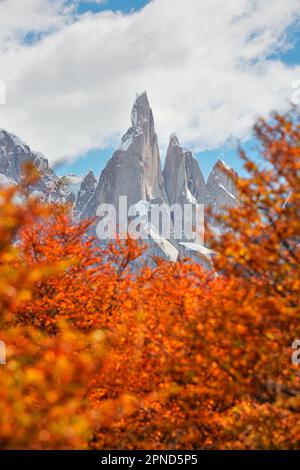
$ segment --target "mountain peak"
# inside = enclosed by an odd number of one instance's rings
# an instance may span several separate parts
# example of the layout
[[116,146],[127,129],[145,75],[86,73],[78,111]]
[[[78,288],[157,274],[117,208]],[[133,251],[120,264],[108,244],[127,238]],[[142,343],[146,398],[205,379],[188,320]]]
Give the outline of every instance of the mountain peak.
[[54,201],[73,202],[74,198],[69,186],[65,181],[61,182],[59,177],[55,173],[49,166],[48,160],[40,153],[32,151],[28,145],[23,142],[20,138],[4,130],[0,130],[0,175],[14,183],[19,183],[22,177],[23,168],[24,162],[29,162],[35,165],[40,174],[40,179],[30,189],[31,192],[39,193],[43,194],[45,200],[50,201]]
[[144,93],[137,94],[135,101],[132,108],[131,117],[131,124],[133,129],[139,131],[144,131],[148,127],[150,122],[153,118],[152,117],[152,113],[149,102],[148,97],[146,92],[142,92]]
[[180,147],[180,143],[178,137],[176,133],[172,133],[170,136],[169,146],[170,145],[175,145]]
[[216,162],[215,165],[216,169],[217,167],[222,168],[223,168],[229,171],[233,170],[232,169],[223,159],[219,157]]
[[135,100],[136,102],[142,100],[146,100],[148,101],[147,91],[146,90],[140,93],[136,93],[136,100]]
[[131,119],[131,126],[124,135],[121,140],[121,145],[108,162],[102,172],[94,195],[84,210],[84,215],[88,217],[93,217],[99,205],[105,203],[113,204],[116,209],[119,204],[119,196],[127,196],[128,206],[138,203],[140,200],[153,201],[157,203],[167,202],[167,198],[161,169],[160,156],[152,111],[148,99],[147,93],[144,92],[137,95],[132,108]]
[[89,169],[89,170],[85,176],[84,179],[93,178],[96,180],[95,174],[94,173],[92,169]]

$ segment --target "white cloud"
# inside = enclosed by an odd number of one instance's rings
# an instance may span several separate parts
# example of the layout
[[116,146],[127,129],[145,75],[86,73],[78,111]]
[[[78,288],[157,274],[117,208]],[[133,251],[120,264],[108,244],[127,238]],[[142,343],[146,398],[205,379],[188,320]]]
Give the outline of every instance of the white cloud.
[[[106,12],[75,17],[74,13],[67,11],[63,0],[26,0],[27,7],[20,16],[12,14],[12,4],[21,8],[23,0],[0,0],[0,79],[5,80],[7,87],[7,105],[0,108],[0,126],[19,135],[33,147],[45,153],[53,163],[61,157],[73,157],[91,148],[108,146],[128,128],[130,108],[136,92],[146,89],[154,111],[160,143],[165,146],[170,133],[175,130],[184,144],[200,149],[222,145],[228,137],[243,137],[250,129],[257,115],[265,114],[274,109],[284,109],[293,95],[292,83],[300,77],[300,66],[289,67],[278,60],[266,60],[269,55],[286,44],[285,30],[300,18],[300,0],[252,0],[175,0],[154,0],[141,11],[128,15]],[[19,39],[25,36],[24,23],[29,31],[49,33],[32,45],[25,44]]]
[[65,0],[0,0],[0,46],[11,47],[15,46],[17,42],[21,40],[26,36],[28,32],[33,33],[45,33],[56,30],[66,24],[69,18],[68,16],[73,8],[66,6]]

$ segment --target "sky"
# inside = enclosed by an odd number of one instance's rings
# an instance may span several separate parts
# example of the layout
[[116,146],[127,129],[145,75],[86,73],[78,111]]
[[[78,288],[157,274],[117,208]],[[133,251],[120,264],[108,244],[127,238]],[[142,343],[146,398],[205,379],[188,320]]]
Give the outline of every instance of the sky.
[[60,174],[70,173],[85,174],[90,168],[98,176],[120,141],[130,124],[130,111],[136,94],[146,89],[153,112],[163,161],[171,132],[176,132],[182,145],[195,153],[206,176],[219,156],[240,172],[241,165],[236,148],[239,141],[250,153],[254,145],[251,129],[258,116],[267,117],[272,110],[285,111],[295,95],[295,85],[300,79],[300,0],[193,0],[75,0],[0,0],[0,80],[6,84],[6,105],[0,105],[0,127],[19,136],[33,149],[43,153]]
[[103,11],[108,9],[112,11],[120,11],[124,13],[129,13],[140,9],[146,5],[151,0],[105,0],[91,1],[85,0],[87,1],[76,2],[79,4],[77,10],[80,13],[91,12],[95,13]]

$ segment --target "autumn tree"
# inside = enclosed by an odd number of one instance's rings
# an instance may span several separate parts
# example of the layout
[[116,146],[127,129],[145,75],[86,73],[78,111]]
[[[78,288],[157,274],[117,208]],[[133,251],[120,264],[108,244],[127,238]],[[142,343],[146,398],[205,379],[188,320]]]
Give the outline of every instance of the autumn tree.
[[31,180],[31,176],[18,186],[1,189],[0,196],[0,330],[0,337],[6,346],[6,364],[0,365],[0,416],[0,449],[25,449],[80,448],[85,446],[95,419],[86,395],[85,384],[90,382],[101,365],[104,345],[103,335],[96,331],[89,335],[73,331],[65,324],[60,324],[60,335],[51,338],[45,331],[23,324],[19,326],[18,316],[22,304],[32,300],[32,294],[37,283],[46,282],[47,277],[56,275],[67,268],[63,257],[58,263],[41,260],[33,265],[28,264],[21,255],[17,240],[21,229],[29,227],[42,220],[46,221],[49,214],[49,208],[35,199],[26,197],[26,189]]
[[97,328],[107,328],[113,310],[118,308],[119,301],[126,293],[131,280],[131,262],[141,255],[143,248],[129,238],[125,240],[116,239],[115,243],[110,242],[107,246],[101,247],[98,240],[94,237],[87,234],[94,221],[89,220],[73,223],[70,208],[61,205],[51,206],[51,212],[46,220],[38,221],[34,224],[24,227],[20,234],[19,250],[22,258],[28,265],[34,267],[41,262],[55,265],[64,261],[66,268],[44,280],[36,283],[30,302],[25,302],[21,307],[18,313],[18,318],[21,323],[32,324],[51,333],[56,333],[60,319],[65,319],[81,330],[89,330]]

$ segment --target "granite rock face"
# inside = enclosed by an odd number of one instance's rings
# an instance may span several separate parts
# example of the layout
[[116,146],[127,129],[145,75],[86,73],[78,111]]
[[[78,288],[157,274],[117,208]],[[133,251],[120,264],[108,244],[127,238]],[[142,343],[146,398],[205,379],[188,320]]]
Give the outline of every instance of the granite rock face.
[[153,114],[149,104],[148,98],[146,92],[138,95],[132,109],[131,118],[131,126],[122,138],[120,147],[113,155],[102,172],[94,196],[90,201],[83,213],[82,217],[90,217],[95,215],[98,206],[105,203],[114,205],[118,209],[119,196],[127,196],[128,206],[135,204],[141,200],[162,203],[167,201],[161,169],[160,156],[154,124]]
[[82,180],[77,195],[74,207],[74,218],[78,219],[82,218],[82,215],[85,211],[90,201],[94,196],[97,185],[97,180],[93,172],[90,170],[87,174]]
[[211,172],[208,178],[207,184],[208,198],[208,202],[211,206],[213,210],[217,213],[221,211],[226,207],[233,207],[237,205],[238,201],[237,195],[236,182],[238,177],[237,173],[222,160],[218,159]]
[[186,151],[180,146],[178,138],[175,134],[171,135],[164,168],[163,175],[165,183],[166,191],[170,205],[176,203],[181,205],[191,203],[205,204],[207,200],[207,195],[206,184],[198,162],[190,151]]

